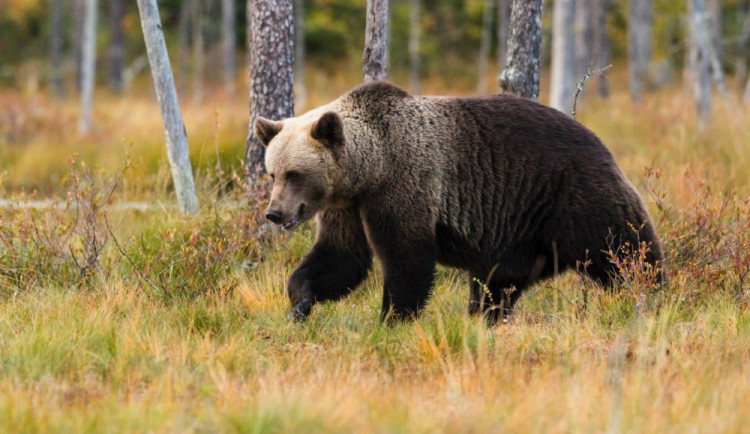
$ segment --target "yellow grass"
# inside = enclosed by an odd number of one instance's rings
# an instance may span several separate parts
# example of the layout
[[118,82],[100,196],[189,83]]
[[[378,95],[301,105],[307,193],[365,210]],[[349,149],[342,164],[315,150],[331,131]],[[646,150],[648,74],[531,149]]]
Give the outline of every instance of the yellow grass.
[[[696,273],[711,268],[708,257],[684,258],[685,268],[670,269],[671,284],[661,292],[649,293],[654,306],[638,316],[631,292],[605,293],[575,275],[567,274],[531,290],[510,323],[491,329],[466,314],[468,282],[459,272],[440,268],[434,297],[421,319],[387,328],[378,322],[382,279],[377,267],[362,289],[341,302],[317,306],[307,324],[288,324],[285,280],[312,240],[309,224],[295,235],[275,235],[256,265],[232,269],[221,289],[198,297],[149,297],[130,267],[119,267],[105,280],[76,288],[49,282],[32,283],[0,295],[0,432],[695,432],[742,432],[750,425],[750,322],[748,282],[730,281],[737,286],[719,289]],[[632,105],[625,91],[617,87],[606,102],[590,96],[579,104],[579,119],[604,139],[659,221],[662,215],[646,190],[644,167],[652,165],[661,171],[659,184],[675,216],[722,204],[721,190],[736,190],[738,220],[725,219],[726,228],[747,227],[747,204],[742,202],[749,193],[750,112],[734,101],[728,109],[717,102],[713,125],[698,131],[689,99],[677,87],[650,94],[641,106]],[[154,101],[145,95],[99,100],[95,134],[78,139],[74,103],[57,106],[42,98],[35,101],[7,93],[0,98],[27,117],[16,141],[0,139],[5,194],[36,188],[52,197],[64,190],[59,183],[69,170],[66,160],[73,152],[110,174],[121,167],[127,142],[136,168],[128,172],[115,200],[172,201],[165,165],[161,125]],[[206,186],[215,179],[215,136],[225,171],[237,170],[244,151],[247,111],[244,94],[235,98],[207,97],[204,107],[185,106],[185,118],[200,185]],[[213,223],[210,188],[204,187],[202,216],[190,219],[167,208],[146,213],[112,212],[110,218],[123,245],[136,242],[141,232],[210,227]],[[699,228],[661,221],[662,234],[674,249],[701,233]],[[311,106],[326,101],[348,85],[336,82],[326,92],[311,88]],[[124,263],[110,242],[108,256]],[[591,291],[585,308],[582,289]]]

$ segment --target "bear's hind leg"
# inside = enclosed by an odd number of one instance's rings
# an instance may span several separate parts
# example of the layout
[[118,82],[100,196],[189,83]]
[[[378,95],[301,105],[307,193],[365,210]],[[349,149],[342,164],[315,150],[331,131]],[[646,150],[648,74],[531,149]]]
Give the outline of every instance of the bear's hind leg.
[[288,284],[288,293],[292,306],[292,310],[289,315],[290,319],[301,320],[308,316],[314,303],[327,300],[337,300],[347,295],[365,279],[372,264],[372,254],[366,239],[359,215],[355,210],[333,210],[322,213],[318,221],[318,237],[313,247],[290,277]]

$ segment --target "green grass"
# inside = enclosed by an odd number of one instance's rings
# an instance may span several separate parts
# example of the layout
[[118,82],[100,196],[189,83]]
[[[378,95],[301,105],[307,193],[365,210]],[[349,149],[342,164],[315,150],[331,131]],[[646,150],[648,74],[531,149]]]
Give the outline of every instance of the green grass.
[[[307,323],[288,323],[285,281],[313,241],[313,224],[307,224],[291,235],[268,229],[257,220],[264,203],[233,180],[228,191],[218,192],[217,179],[229,180],[243,155],[247,108],[244,100],[213,99],[214,106],[186,107],[185,114],[202,206],[199,216],[186,217],[175,210],[155,102],[144,96],[104,99],[97,108],[98,130],[90,137],[75,136],[75,106],[2,94],[4,105],[26,115],[19,124],[0,123],[0,171],[6,172],[0,190],[6,197],[37,191],[39,197],[66,198],[74,204],[103,203],[128,151],[134,167],[126,171],[111,199],[115,205],[132,199],[162,205],[145,212],[105,208],[32,211],[16,208],[0,212],[0,432],[741,432],[750,424],[750,371],[746,370],[750,349],[750,170],[744,161],[750,150],[750,113],[744,107],[718,107],[712,127],[698,132],[689,101],[677,88],[659,91],[635,108],[624,91],[617,89],[609,101],[589,97],[579,104],[580,120],[600,135],[647,202],[664,241],[670,283],[659,291],[637,272],[618,291],[607,292],[571,273],[531,288],[510,323],[488,329],[481,320],[467,316],[468,283],[464,274],[440,267],[433,298],[419,320],[385,327],[378,321],[382,281],[378,263],[363,287],[341,302],[318,305]],[[80,265],[90,247],[107,240],[104,249],[83,276]],[[318,94],[311,106],[336,96]],[[225,174],[216,172],[217,148]],[[644,309],[635,308],[642,296],[648,301]],[[331,94],[347,87],[337,81]],[[447,91],[434,84],[435,94]]]

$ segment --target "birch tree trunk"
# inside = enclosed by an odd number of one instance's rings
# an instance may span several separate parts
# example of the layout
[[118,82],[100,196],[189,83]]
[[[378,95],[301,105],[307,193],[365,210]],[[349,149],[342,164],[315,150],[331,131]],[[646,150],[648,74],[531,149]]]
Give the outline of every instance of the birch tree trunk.
[[639,102],[642,98],[644,83],[648,66],[651,60],[651,51],[653,16],[652,0],[630,0],[629,8],[628,27],[629,78],[630,82],[631,99],[635,102]]
[[498,26],[497,31],[497,38],[498,48],[497,46],[498,71],[502,71],[506,66],[508,41],[510,26],[511,7],[510,0],[498,0],[497,5],[498,12],[497,15],[497,22]]
[[553,15],[552,63],[551,76],[550,106],[566,114],[570,114],[572,109],[572,97],[575,86],[574,67],[575,44],[574,31],[576,0],[556,0],[554,4]]
[[508,45],[508,55],[507,68],[500,74],[499,81],[500,87],[504,91],[537,101],[539,92],[539,79],[541,58],[542,26],[543,0],[513,0],[511,13],[510,34]]
[[80,134],[84,135],[90,132],[92,120],[94,84],[95,80],[96,44],[97,10],[97,0],[85,0],[85,6],[82,41],[82,72],[81,95],[82,113],[79,125],[79,130]]
[[110,20],[109,25],[110,29],[109,60],[109,86],[111,90],[117,93],[122,93],[124,90],[124,82],[123,75],[125,67],[125,47],[123,21],[125,18],[125,5],[124,0],[109,0],[109,15]]
[[50,88],[53,95],[58,99],[62,99],[64,95],[64,89],[62,73],[63,26],[63,0],[50,0],[49,4],[50,14]]
[[249,3],[251,8],[249,25],[251,34],[250,63],[250,107],[251,117],[247,142],[246,163],[248,174],[251,178],[265,173],[264,160],[265,149],[254,133],[253,125],[259,115],[274,120],[279,120],[294,116],[294,91],[293,87],[294,75],[294,25],[292,0],[254,0]]
[[192,27],[193,35],[192,39],[193,47],[193,70],[192,99],[193,105],[198,105],[201,103],[203,96],[204,49],[203,24],[203,13],[202,0],[191,0],[193,20],[192,18]]
[[222,44],[224,75],[223,75],[226,94],[228,95],[234,94],[236,74],[236,15],[235,0],[222,0]]
[[363,62],[364,82],[367,82],[387,79],[387,69],[388,65],[387,52],[388,14],[388,0],[367,0],[367,9],[365,39],[365,46],[363,56]]
[[[610,45],[609,36],[607,30],[607,15],[609,8],[609,0],[594,0],[594,4],[592,10],[592,21],[593,19],[592,34],[593,44],[592,48],[595,67],[600,68],[607,66],[610,61]],[[600,97],[605,98],[609,98],[609,84],[607,78],[604,74],[598,74],[596,78],[597,82],[597,91]]]
[[692,89],[695,102],[699,128],[704,129],[710,120],[712,109],[712,98],[710,86],[710,61],[703,48],[708,43],[710,44],[709,36],[706,30],[704,17],[705,9],[702,2],[694,0],[688,0],[688,10],[690,25],[689,58],[690,75],[692,75]]
[[410,0],[409,33],[409,44],[408,44],[410,64],[410,89],[413,94],[420,94],[420,51],[421,23],[421,10],[420,0]]
[[195,190],[191,164],[189,158],[189,149],[184,124],[180,110],[175,86],[163,33],[156,0],[137,0],[146,47],[153,78],[155,90],[160,107],[166,138],[167,153],[179,207],[183,212],[198,213],[198,202]]
[[482,28],[479,53],[478,66],[477,93],[481,95],[486,94],[488,89],[487,82],[487,77],[488,71],[491,40],[491,30],[493,14],[493,0],[483,0]]
[[305,108],[307,104],[307,93],[305,83],[305,24],[304,19],[305,13],[304,4],[304,0],[294,0],[294,18],[295,32],[294,36],[295,40],[294,44],[295,54],[295,69],[294,73],[295,77],[295,88],[296,100],[295,104],[301,109]]

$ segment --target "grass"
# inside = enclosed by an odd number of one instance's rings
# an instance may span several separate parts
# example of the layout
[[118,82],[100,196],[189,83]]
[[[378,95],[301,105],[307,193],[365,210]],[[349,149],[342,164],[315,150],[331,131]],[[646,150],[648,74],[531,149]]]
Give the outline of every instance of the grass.
[[[688,98],[675,88],[651,93],[641,106],[632,106],[625,91],[618,88],[607,102],[589,96],[579,104],[579,119],[601,136],[648,203],[664,241],[670,282],[660,291],[633,276],[618,292],[605,292],[571,273],[532,288],[509,323],[490,329],[467,315],[468,281],[460,272],[440,267],[434,297],[419,320],[389,327],[378,323],[382,279],[378,266],[360,290],[342,302],[319,305],[304,325],[286,322],[285,280],[312,243],[314,229],[308,223],[292,236],[267,229],[257,218],[263,203],[236,180],[220,192],[215,185],[240,167],[247,117],[244,99],[211,98],[205,107],[186,106],[185,116],[203,209],[198,217],[187,217],[174,210],[158,114],[149,96],[102,97],[96,115],[99,125],[92,136],[77,138],[74,106],[5,92],[0,98],[0,158],[5,196],[61,197],[74,206],[56,211],[12,208],[0,216],[0,432],[536,432],[739,432],[750,424],[750,374],[746,367],[750,353],[750,204],[750,170],[744,162],[750,148],[749,112],[738,105],[718,107],[712,126],[698,132]],[[165,204],[147,211],[126,211],[104,206],[133,200]],[[132,162],[111,197],[107,194],[123,165],[127,148]],[[330,94],[315,95],[312,106],[333,98],[343,85],[336,84]],[[105,243],[83,273],[91,248]],[[217,148],[224,173],[216,173]],[[649,302],[644,310],[636,306],[643,296]]]

